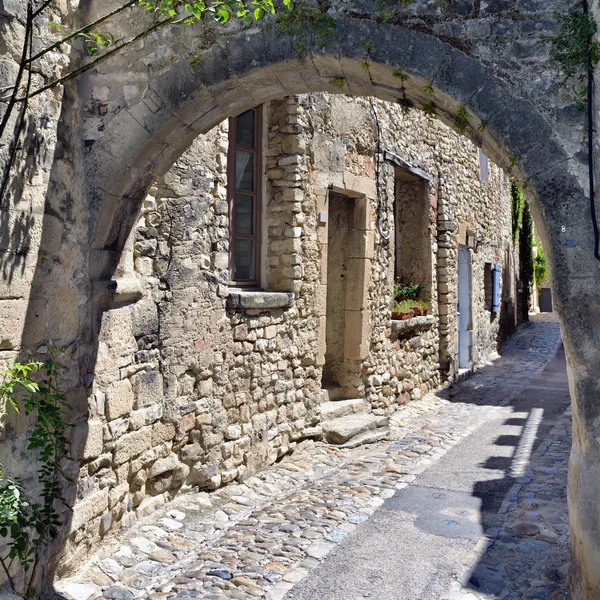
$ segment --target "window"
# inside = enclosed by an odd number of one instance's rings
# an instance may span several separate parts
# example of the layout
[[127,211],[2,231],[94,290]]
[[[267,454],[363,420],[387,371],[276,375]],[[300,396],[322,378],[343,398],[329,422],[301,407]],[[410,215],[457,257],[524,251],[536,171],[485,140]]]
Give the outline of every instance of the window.
[[230,278],[232,283],[239,286],[256,287],[260,281],[260,229],[262,173],[261,165],[262,131],[262,107],[256,107],[230,119],[228,171],[228,192],[230,208]]
[[493,313],[498,313],[500,309],[500,275],[501,267],[499,264],[485,263],[484,268],[484,287],[485,309]]
[[478,148],[478,157],[480,177],[481,181],[489,182],[489,160],[487,156],[483,152],[481,148]]
[[492,312],[493,298],[493,287],[492,264],[490,263],[484,263],[484,288],[485,310]]

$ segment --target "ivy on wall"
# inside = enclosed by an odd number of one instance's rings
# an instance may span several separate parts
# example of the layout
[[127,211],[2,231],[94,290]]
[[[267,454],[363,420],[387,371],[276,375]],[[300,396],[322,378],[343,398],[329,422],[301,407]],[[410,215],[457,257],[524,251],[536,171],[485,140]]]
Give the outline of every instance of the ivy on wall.
[[523,191],[518,186],[514,179],[511,179],[511,199],[512,205],[511,209],[512,215],[512,230],[513,242],[516,242],[518,235],[523,213],[524,201]]
[[521,225],[519,236],[519,274],[522,287],[522,295],[521,302],[522,318],[524,322],[529,322],[529,311],[531,307],[531,288],[534,276],[533,241],[533,220],[528,203],[524,201],[522,214]]
[[50,542],[56,538],[63,523],[57,507],[65,502],[62,491],[63,463],[69,450],[63,411],[66,407],[66,399],[59,386],[59,373],[67,367],[59,362],[58,355],[62,350],[58,348],[49,348],[49,359],[43,362],[15,363],[0,374],[0,415],[5,415],[8,408],[34,418],[27,445],[32,463],[38,461],[37,479],[38,492],[26,488],[18,474],[9,475],[0,463],[0,536],[6,546],[0,554],[0,568],[7,580],[12,592],[25,600],[33,600],[39,597],[39,574],[44,551]]
[[556,17],[560,25],[560,31],[556,36],[549,38],[550,46],[550,57],[552,62],[559,71],[561,78],[557,85],[563,86],[571,82],[575,84],[574,99],[580,108],[583,108],[587,100],[588,82],[588,73],[593,72],[596,66],[600,61],[600,43],[593,38],[598,28],[595,20],[582,4],[581,8],[576,8],[565,14],[557,14]]

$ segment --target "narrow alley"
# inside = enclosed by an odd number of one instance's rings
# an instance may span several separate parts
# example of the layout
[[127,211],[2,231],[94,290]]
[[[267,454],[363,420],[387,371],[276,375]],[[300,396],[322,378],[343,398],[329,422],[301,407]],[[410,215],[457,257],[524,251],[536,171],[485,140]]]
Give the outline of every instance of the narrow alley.
[[552,315],[537,315],[505,344],[503,355],[463,382],[400,408],[391,418],[392,440],[345,450],[320,442],[304,442],[279,463],[240,484],[232,484],[212,493],[184,494],[123,530],[119,539],[105,545],[73,579],[57,582],[55,598],[128,600],[254,598],[297,600],[471,600],[477,598],[536,599],[563,599],[569,559],[569,529],[566,502],[567,463],[571,444],[568,387],[558,321]]

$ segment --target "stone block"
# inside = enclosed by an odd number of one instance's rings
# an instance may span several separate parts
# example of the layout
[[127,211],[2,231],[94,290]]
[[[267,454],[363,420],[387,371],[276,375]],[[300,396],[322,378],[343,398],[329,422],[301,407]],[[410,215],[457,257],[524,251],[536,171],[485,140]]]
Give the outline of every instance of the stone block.
[[158,460],[152,465],[148,471],[148,477],[153,478],[163,474],[164,473],[171,471],[177,467],[179,463],[179,458],[175,454],[171,454],[166,457]]
[[[115,446],[114,459],[115,465],[120,465],[138,456],[160,442],[154,443],[154,429],[150,427],[144,427],[143,429],[124,435],[117,440]],[[173,433],[174,435],[174,426]]]
[[128,379],[113,382],[106,391],[106,409],[107,419],[111,421],[125,415],[129,414],[133,408],[134,398],[131,383]]
[[85,525],[92,521],[93,518],[98,516],[108,509],[108,499],[109,491],[108,487],[97,491],[87,496],[76,504],[73,508],[70,531],[75,532]]
[[153,425],[151,431],[151,445],[154,447],[171,440],[175,437],[176,429],[173,423],[165,423],[161,422]]
[[367,259],[357,258],[346,258],[346,288],[347,292],[345,296],[345,309],[354,311],[366,309],[369,298],[369,292],[371,281],[371,261]]
[[140,408],[163,401],[163,380],[161,375],[157,370],[153,370],[138,373],[132,376],[131,380],[134,396],[134,404],[135,408]]
[[359,230],[351,230],[348,235],[348,256],[352,258],[364,258],[371,259],[374,257],[375,239],[375,231]]
[[162,418],[164,412],[164,408],[160,403],[155,405],[132,411],[129,416],[129,429],[134,430],[140,429],[141,427],[152,424]]
[[73,428],[71,436],[71,456],[76,459],[82,459],[86,460],[98,457],[102,453],[103,447],[103,425],[102,421],[96,420],[91,420],[80,423]]
[[304,154],[306,151],[306,144],[303,136],[293,135],[287,135],[283,137],[281,144],[282,150],[285,154]]
[[344,358],[348,360],[363,360],[369,355],[371,331],[370,328],[371,315],[371,311],[354,311],[346,310],[345,315],[344,344]]
[[111,509],[119,502],[123,500],[129,491],[129,486],[127,482],[123,482],[110,490],[109,495],[108,504],[108,508]]
[[205,454],[204,450],[198,442],[193,444],[189,444],[183,447],[181,451],[181,456],[182,460],[187,461],[197,461],[201,459]]
[[282,308],[290,307],[294,300],[294,293],[256,292],[245,292],[239,291],[230,293],[227,299],[228,306],[232,308],[247,309]]

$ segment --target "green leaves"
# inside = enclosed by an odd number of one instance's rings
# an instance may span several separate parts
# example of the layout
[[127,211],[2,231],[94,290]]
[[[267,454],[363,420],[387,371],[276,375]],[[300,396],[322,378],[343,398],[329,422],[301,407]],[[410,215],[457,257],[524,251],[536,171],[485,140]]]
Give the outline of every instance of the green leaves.
[[[62,412],[67,403],[58,386],[59,372],[68,368],[56,359],[62,349],[50,347],[48,359],[44,362],[16,363],[3,373],[0,381],[0,394],[3,410],[9,403],[18,413],[23,409],[26,415],[35,414],[36,419],[27,444],[27,449],[36,451],[40,465],[37,474],[41,491],[39,499],[33,500],[18,478],[8,477],[0,463],[0,537],[5,538],[8,553],[3,560],[0,556],[0,564],[5,572],[14,592],[26,600],[33,600],[36,596],[35,586],[37,566],[43,546],[56,537],[61,523],[55,508],[56,503],[63,501],[59,479],[61,472],[60,462],[67,456],[69,446]],[[12,577],[20,570],[28,574],[21,589],[17,589],[16,578]],[[45,375],[39,382],[29,378],[30,374],[41,372]],[[10,569],[16,559],[15,572]]]
[[[202,0],[189,1],[181,0],[139,0],[139,6],[152,13],[155,20],[168,19],[175,24],[180,23],[193,24],[199,22],[208,15],[221,24],[227,24],[233,16],[247,25],[260,20],[267,14],[275,14],[277,9],[274,0],[213,0],[209,3]],[[293,10],[294,5],[292,0],[283,0],[283,4],[289,11]],[[177,19],[178,15],[182,18]]]
[[331,5],[331,0],[317,0],[316,5],[310,4],[304,0],[298,0],[295,4],[291,2],[289,4],[284,1],[284,5],[288,8],[287,12],[278,12],[278,32],[295,38],[296,54],[300,56],[309,44],[324,47],[332,41],[339,39],[336,29],[336,23],[332,16],[327,12]]
[[469,124],[469,120],[472,116],[467,111],[465,107],[461,105],[458,110],[454,121],[454,125],[457,131],[462,135],[463,135],[467,128]]
[[561,26],[560,32],[555,36],[547,39],[550,43],[550,56],[551,60],[562,76],[559,86],[563,86],[572,80],[577,82],[574,99],[581,109],[587,101],[587,76],[589,72],[593,72],[596,66],[600,61],[600,43],[593,38],[597,31],[597,24],[593,16],[580,9],[576,9],[566,14],[556,14],[556,18]]
[[89,54],[93,55],[97,54],[99,48],[103,47],[108,46],[114,42],[114,38],[110,33],[105,33],[83,32],[77,36],[86,40],[87,44],[87,50]]

